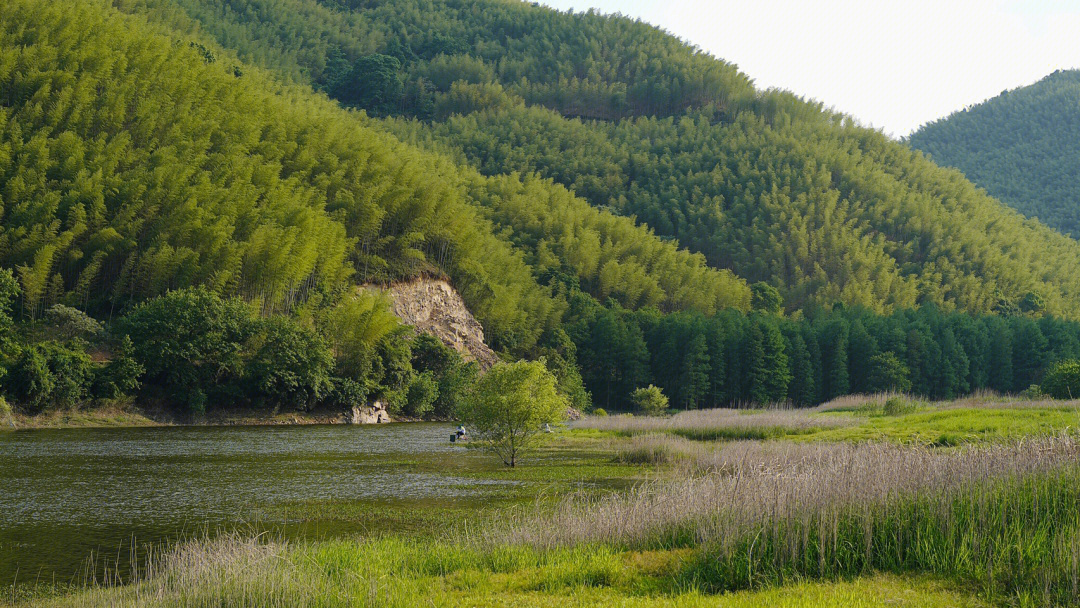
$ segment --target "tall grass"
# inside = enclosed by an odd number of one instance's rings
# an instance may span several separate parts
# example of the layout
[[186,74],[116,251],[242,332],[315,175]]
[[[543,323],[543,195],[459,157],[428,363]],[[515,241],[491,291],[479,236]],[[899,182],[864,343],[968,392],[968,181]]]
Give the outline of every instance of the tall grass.
[[872,570],[927,571],[980,583],[988,593],[1015,594],[1038,604],[1064,603],[1080,591],[1080,468],[1076,466],[1080,445],[1070,435],[1001,445],[970,447],[950,452],[885,444],[807,444],[736,442],[704,455],[697,466],[713,471],[703,477],[641,486],[625,494],[593,499],[569,497],[547,515],[519,520],[491,534],[490,543],[524,543],[545,548],[587,542],[627,548],[705,547],[698,562],[680,576],[687,585],[720,591],[815,577],[854,575]]
[[295,544],[232,536],[181,545],[155,558],[139,581],[118,589],[95,589],[55,603],[64,606],[422,606],[424,597],[461,588],[481,594],[512,577],[516,587],[530,593],[547,593],[582,587],[631,586],[620,551],[687,549],[688,556],[665,572],[665,588],[674,593],[689,590],[718,592],[815,579],[833,579],[879,571],[932,573],[978,586],[987,597],[1023,605],[1073,605],[1080,592],[1080,441],[1069,435],[945,451],[886,443],[842,444],[735,441],[710,448],[678,437],[641,435],[624,440],[624,458],[671,462],[703,475],[645,483],[625,493],[602,496],[570,495],[540,513],[523,512],[432,540],[392,538]]
[[851,425],[855,422],[846,418],[817,416],[813,410],[778,409],[764,410],[721,409],[682,411],[670,417],[620,416],[590,417],[575,423],[575,427],[610,431],[630,435],[634,434],[663,432],[700,440],[731,439],[769,439],[795,434],[809,433],[824,429]]

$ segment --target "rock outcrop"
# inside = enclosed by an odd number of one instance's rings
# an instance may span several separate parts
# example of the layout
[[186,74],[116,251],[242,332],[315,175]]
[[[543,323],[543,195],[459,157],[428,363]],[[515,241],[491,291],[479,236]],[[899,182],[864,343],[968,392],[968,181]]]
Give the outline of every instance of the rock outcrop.
[[498,361],[498,357],[484,341],[483,328],[473,316],[456,290],[444,279],[419,278],[413,280],[383,285],[366,285],[361,289],[377,289],[386,293],[390,301],[392,312],[404,322],[438,338],[449,347],[454,349],[466,359],[476,361],[482,370],[486,370]]
[[375,401],[374,403],[364,406],[353,406],[345,422],[352,424],[371,424],[386,423],[392,421],[386,409],[386,404],[381,401]]

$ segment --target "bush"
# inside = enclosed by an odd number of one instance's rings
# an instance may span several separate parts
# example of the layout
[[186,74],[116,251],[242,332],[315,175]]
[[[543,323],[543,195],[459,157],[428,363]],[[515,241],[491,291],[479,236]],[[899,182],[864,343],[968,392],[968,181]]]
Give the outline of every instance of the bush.
[[660,388],[650,384],[648,387],[636,389],[631,396],[632,401],[639,411],[649,416],[663,416],[667,411],[669,402],[667,397],[663,394]]
[[899,397],[892,397],[887,400],[883,407],[883,414],[886,416],[897,416],[914,413],[918,410],[918,403]]
[[608,415],[607,411],[605,409],[597,407],[592,413],[593,416],[600,417],[607,417]]
[[0,398],[0,429],[14,423],[11,420],[13,412],[11,407],[1,395]]
[[[255,313],[250,306],[238,299],[224,300],[204,287],[169,292],[161,297],[141,303],[119,321],[119,333],[128,335],[132,341],[134,357],[146,368],[146,380],[162,387],[179,403],[192,403],[189,393],[194,390],[204,393],[208,390],[239,392],[237,384],[243,372],[245,347],[255,328]],[[202,395],[202,406],[206,405],[206,394]]]
[[1040,386],[1036,384],[1032,384],[1027,388],[1020,392],[1020,397],[1031,400],[1036,400],[1044,398],[1045,394]]
[[103,332],[102,324],[80,310],[57,303],[46,311],[46,320],[63,339],[69,340],[77,337],[91,340],[100,336]]
[[1041,388],[1047,394],[1056,399],[1073,399],[1080,398],[1080,361],[1074,360],[1064,360],[1053,365],[1046,375]]
[[23,348],[12,369],[9,385],[10,396],[30,413],[38,413],[51,406],[68,407],[77,405],[89,396],[94,376],[92,360],[85,352],[71,349],[56,342],[45,342]]
[[245,367],[245,374],[254,391],[275,408],[284,405],[308,410],[332,391],[331,374],[334,364],[333,354],[319,335],[286,317],[274,317],[257,321],[258,329],[253,340],[255,351]]
[[411,417],[420,418],[432,412],[434,408],[434,403],[439,393],[439,388],[432,372],[426,371],[415,376],[407,389],[406,396],[405,412]]
[[334,377],[332,380],[331,389],[326,399],[327,403],[347,410],[359,406],[365,405],[368,397],[368,389],[362,384],[354,380],[347,378]]
[[103,399],[116,399],[136,392],[141,386],[139,379],[145,371],[143,366],[132,357],[132,346],[130,338],[124,335],[115,351],[114,356],[105,366],[98,369],[95,374],[93,392],[94,396]]

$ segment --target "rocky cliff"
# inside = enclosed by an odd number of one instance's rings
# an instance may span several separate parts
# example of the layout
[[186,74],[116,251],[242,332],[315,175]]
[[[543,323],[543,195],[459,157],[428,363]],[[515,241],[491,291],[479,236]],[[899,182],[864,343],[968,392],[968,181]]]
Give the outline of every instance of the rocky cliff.
[[467,360],[476,360],[482,371],[488,369],[498,361],[497,355],[485,344],[482,327],[469,311],[461,297],[447,281],[439,279],[420,278],[412,280],[384,285],[365,285],[362,289],[377,289],[386,293],[390,301],[392,312],[406,323],[438,338],[449,347],[455,349]]

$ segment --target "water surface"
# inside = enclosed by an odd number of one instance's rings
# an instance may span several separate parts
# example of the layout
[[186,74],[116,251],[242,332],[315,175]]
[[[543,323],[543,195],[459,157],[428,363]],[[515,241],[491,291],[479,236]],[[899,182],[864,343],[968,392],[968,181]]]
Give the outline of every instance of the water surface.
[[95,555],[97,575],[110,558],[124,569],[132,546],[158,545],[179,538],[243,526],[274,530],[286,536],[325,536],[357,532],[357,522],[338,521],[290,523],[281,506],[316,501],[449,501],[488,498],[506,483],[461,475],[483,465],[474,454],[447,441],[453,425],[434,423],[376,425],[176,427],[100,429],[49,429],[0,433],[0,585],[38,581],[82,582],[88,574],[88,557]]

